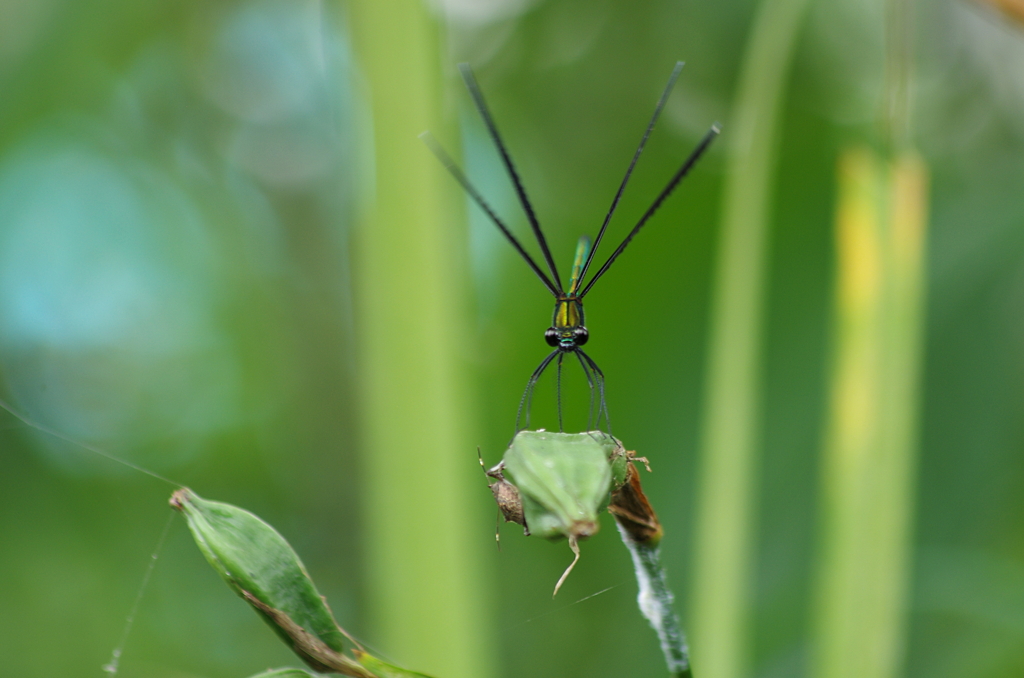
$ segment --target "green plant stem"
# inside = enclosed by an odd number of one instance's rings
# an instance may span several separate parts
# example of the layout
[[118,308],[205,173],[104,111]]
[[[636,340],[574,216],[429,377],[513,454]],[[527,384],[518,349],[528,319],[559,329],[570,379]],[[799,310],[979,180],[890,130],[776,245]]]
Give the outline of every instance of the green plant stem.
[[822,464],[823,525],[815,627],[815,675],[825,678],[891,678],[900,674],[904,640],[915,487],[916,425],[920,401],[921,329],[923,321],[925,208],[927,192],[925,165],[911,153],[902,154],[891,164],[882,162],[868,149],[853,149],[843,154],[839,167],[839,203],[836,222],[837,257],[836,315],[829,426]]
[[744,673],[747,650],[745,628],[749,614],[749,586],[753,538],[752,515],[756,472],[756,436],[760,407],[758,400],[766,249],[772,179],[776,163],[782,96],[798,31],[808,0],[767,0],[759,3],[742,68],[732,118],[724,127],[730,150],[726,173],[720,241],[713,292],[702,445],[698,483],[695,565],[692,594],[695,659],[705,678],[738,678]]
[[471,498],[479,493],[464,347],[470,302],[464,219],[444,174],[417,136],[428,129],[442,134],[439,31],[427,4],[416,0],[354,0],[346,5],[372,120],[373,162],[365,164],[368,188],[355,240],[354,280],[360,346],[364,536],[367,584],[366,601],[373,643],[401,662],[447,678],[479,678],[491,675],[492,639],[487,594],[472,537],[485,532]]
[[822,459],[822,526],[814,630],[814,672],[821,678],[893,678],[902,674],[905,648],[915,500],[918,414],[921,408],[920,377],[926,281],[925,260],[928,192],[927,167],[911,147],[911,81],[913,62],[913,12],[910,0],[887,0],[885,110],[879,125],[887,160],[866,148],[849,149],[840,156],[836,221],[837,265],[834,344],[828,433]]
[[619,522],[617,524],[620,534],[632,557],[639,589],[638,598],[638,605],[642,613],[657,633],[670,675],[674,678],[692,678],[687,641],[676,614],[673,609],[674,596],[667,584],[665,572],[660,561],[660,548],[655,545],[638,543],[632,539]]

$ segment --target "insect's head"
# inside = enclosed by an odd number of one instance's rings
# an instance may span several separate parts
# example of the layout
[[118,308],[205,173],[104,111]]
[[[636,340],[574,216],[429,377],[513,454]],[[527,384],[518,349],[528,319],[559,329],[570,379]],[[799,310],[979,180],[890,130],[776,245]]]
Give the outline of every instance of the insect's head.
[[584,345],[589,340],[589,333],[586,327],[579,326],[574,328],[560,328],[552,327],[545,331],[545,339],[549,346],[556,347],[561,346],[567,348]]

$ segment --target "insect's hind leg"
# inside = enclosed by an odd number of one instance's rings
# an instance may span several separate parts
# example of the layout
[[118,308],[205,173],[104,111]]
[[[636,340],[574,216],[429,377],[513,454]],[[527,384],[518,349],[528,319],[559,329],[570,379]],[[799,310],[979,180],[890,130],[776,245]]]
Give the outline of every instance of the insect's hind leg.
[[[530,409],[534,387],[544,371],[550,363],[561,351],[557,349],[546,357],[536,369],[531,376],[521,399],[516,418],[515,433],[516,433],[529,427]],[[520,423],[525,405],[526,410],[525,421],[525,426],[520,426]]]
[[[582,351],[576,350],[574,352],[584,372],[588,383],[590,394],[590,400],[588,409],[587,430],[591,430],[594,423],[595,389],[594,379],[590,369],[580,354]],[[600,409],[597,416],[600,417]]]
[[559,432],[564,432],[562,408],[561,386],[562,374],[562,368],[564,356],[564,351],[559,351],[557,363],[556,382],[556,403],[559,426]]
[[581,349],[577,349],[577,351],[587,363],[594,373],[598,387],[599,397],[599,403],[597,423],[599,428],[601,415],[603,412],[608,434],[611,435],[611,424],[606,401],[605,390],[605,378],[603,373],[594,360]]

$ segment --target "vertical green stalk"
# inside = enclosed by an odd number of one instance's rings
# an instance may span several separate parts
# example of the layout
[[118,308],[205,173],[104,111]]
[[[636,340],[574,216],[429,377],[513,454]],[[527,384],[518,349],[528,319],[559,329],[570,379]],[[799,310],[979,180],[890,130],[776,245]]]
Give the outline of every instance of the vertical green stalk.
[[374,176],[357,235],[354,289],[357,298],[362,392],[365,538],[368,610],[375,646],[399,662],[445,678],[478,678],[490,675],[485,589],[469,536],[477,534],[468,492],[479,487],[467,401],[467,368],[462,356],[466,334],[469,280],[463,254],[466,238],[456,204],[447,203],[443,172],[417,137],[427,129],[439,130],[441,93],[439,28],[421,0],[356,0],[346,4],[372,115]]
[[836,315],[829,429],[822,466],[822,547],[816,601],[814,670],[819,678],[894,678],[901,674],[905,642],[915,489],[916,449],[925,293],[924,253],[927,217],[927,168],[910,148],[910,102],[912,11],[910,0],[887,0],[886,113],[880,123],[891,161],[885,163],[864,148],[846,151],[839,164],[839,200],[836,223],[837,258]]
[[692,678],[692,673],[686,637],[673,608],[674,596],[667,583],[666,574],[660,560],[660,550],[657,544],[645,543],[634,541],[620,523],[619,530],[632,558],[639,589],[638,601],[641,612],[657,633],[669,673],[671,678]]
[[782,95],[807,0],[766,0],[759,4],[743,64],[732,118],[723,129],[731,139],[723,201],[723,215],[714,286],[698,492],[692,633],[696,672],[702,678],[739,678],[745,672],[753,537],[752,508],[755,492],[760,356],[767,233],[772,179],[776,163]]
[[900,674],[904,638],[914,493],[914,468],[924,290],[923,260],[926,193],[926,170],[914,154],[904,153],[888,166],[865,149],[850,150],[841,158],[839,170],[839,201],[836,224],[837,258],[836,335],[831,384],[830,420],[823,464],[823,545],[817,593],[815,675],[821,678],[892,678]]

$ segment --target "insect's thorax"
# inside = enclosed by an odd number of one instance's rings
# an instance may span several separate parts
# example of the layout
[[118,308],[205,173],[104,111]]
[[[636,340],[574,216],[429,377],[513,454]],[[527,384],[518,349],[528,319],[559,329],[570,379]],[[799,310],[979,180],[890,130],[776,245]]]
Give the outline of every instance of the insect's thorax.
[[566,331],[571,334],[573,330],[584,325],[584,314],[582,301],[573,294],[560,297],[556,302],[553,315],[552,327],[560,331]]
[[567,350],[572,350],[577,346],[586,342],[587,332],[585,326],[584,313],[582,301],[574,294],[560,296],[556,301],[551,328],[547,331],[548,344]]

